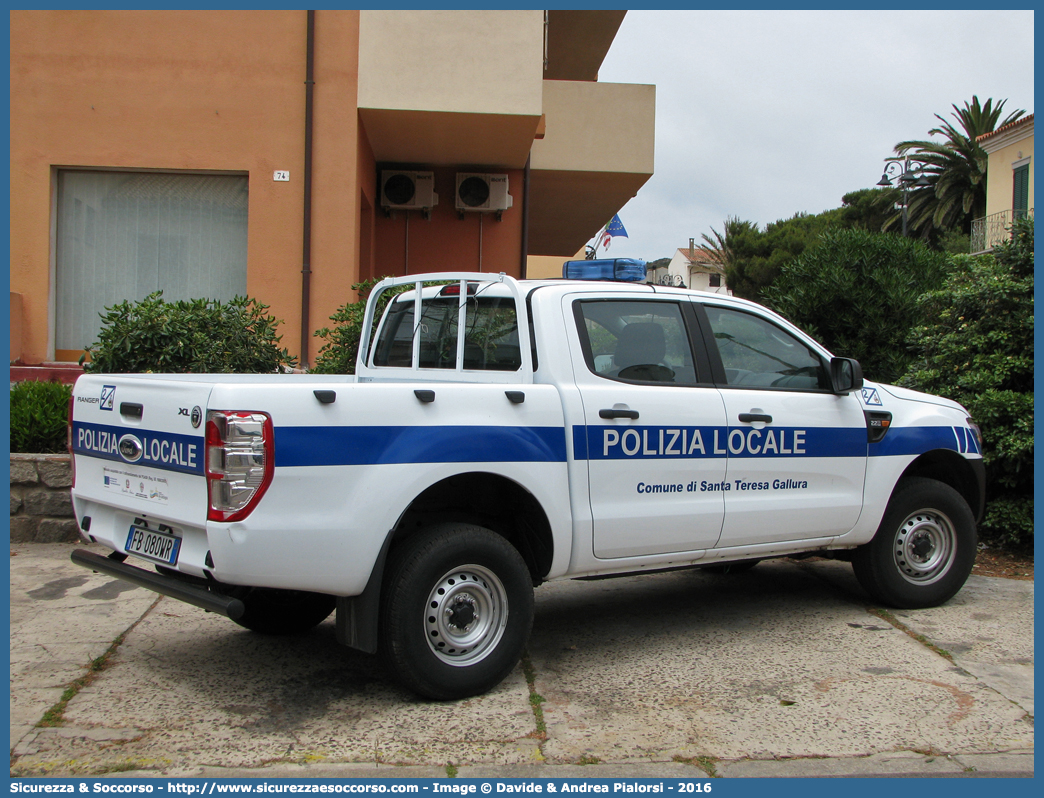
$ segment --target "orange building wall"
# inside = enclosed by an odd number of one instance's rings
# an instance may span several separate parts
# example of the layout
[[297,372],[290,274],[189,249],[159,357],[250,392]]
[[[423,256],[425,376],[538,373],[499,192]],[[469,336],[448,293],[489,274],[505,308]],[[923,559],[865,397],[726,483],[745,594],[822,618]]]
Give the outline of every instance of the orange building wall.
[[372,148],[362,123],[358,120],[357,177],[360,206],[359,231],[358,235],[359,249],[358,263],[359,281],[374,279],[375,247],[375,227],[379,201],[377,195],[376,164]]
[[[502,221],[498,222],[493,214],[466,213],[463,219],[458,218],[454,205],[457,171],[483,171],[471,167],[451,168],[435,168],[435,190],[439,197],[439,204],[432,209],[430,220],[426,220],[419,211],[393,211],[390,217],[378,208],[376,212],[376,246],[374,277],[399,276],[430,271],[480,271],[520,276],[523,196],[523,170],[505,170],[509,178],[509,193],[513,198],[513,206],[503,212]],[[480,256],[480,223],[481,227],[481,261]]]
[[[52,199],[55,170],[61,167],[239,172],[249,175],[248,292],[271,306],[271,312],[283,321],[283,345],[300,352],[306,11],[11,11],[11,290],[24,296],[23,359],[31,363],[52,358]],[[316,13],[315,110],[311,328],[321,326],[336,306],[349,298],[358,250],[357,131],[358,11],[320,11]],[[291,182],[273,182],[276,170],[290,170]]]

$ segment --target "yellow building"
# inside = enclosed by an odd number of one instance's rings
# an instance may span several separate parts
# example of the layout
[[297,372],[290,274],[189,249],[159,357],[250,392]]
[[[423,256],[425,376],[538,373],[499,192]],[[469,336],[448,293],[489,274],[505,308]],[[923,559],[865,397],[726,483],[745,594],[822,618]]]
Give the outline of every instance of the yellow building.
[[571,258],[653,173],[654,86],[597,83],[598,70],[624,16],[624,11],[62,11],[11,11],[11,358],[22,362],[75,361],[96,336],[102,308],[161,289],[165,298],[256,296],[282,321],[283,344],[307,363],[317,348],[311,334],[342,304],[355,298],[351,284],[367,278],[438,270],[477,270],[526,276],[530,256]]
[[1034,126],[1033,113],[992,132],[978,137],[977,142],[988,153],[987,178],[987,199],[986,216],[972,221],[970,252],[976,253],[989,250],[1007,238],[1009,229],[1014,219],[1033,215],[1034,201],[1034,187],[1033,144]]

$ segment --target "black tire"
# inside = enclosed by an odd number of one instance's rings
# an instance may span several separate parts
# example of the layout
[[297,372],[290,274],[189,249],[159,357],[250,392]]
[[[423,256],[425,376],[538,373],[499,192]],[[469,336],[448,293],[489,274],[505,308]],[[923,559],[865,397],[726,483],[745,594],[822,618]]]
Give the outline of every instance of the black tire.
[[853,551],[852,562],[855,574],[863,588],[877,601],[897,608],[910,609],[936,606],[947,601],[961,589],[971,571],[977,551],[977,534],[974,516],[966,501],[956,490],[939,481],[923,478],[912,478],[899,483],[892,496],[874,539]]
[[528,568],[517,550],[503,537],[487,529],[461,522],[435,525],[405,540],[392,554],[383,587],[380,646],[387,664],[406,687],[425,697],[437,700],[452,700],[480,694],[500,683],[513,669],[521,657],[532,626],[534,609],[533,586]]
[[755,567],[762,560],[758,559],[750,559],[738,561],[705,565],[700,567],[703,570],[715,574],[728,575],[744,573]]
[[233,596],[243,601],[245,608],[244,614],[234,622],[255,632],[271,635],[288,635],[308,631],[324,621],[334,610],[336,603],[335,596],[303,591],[251,587],[237,592]]

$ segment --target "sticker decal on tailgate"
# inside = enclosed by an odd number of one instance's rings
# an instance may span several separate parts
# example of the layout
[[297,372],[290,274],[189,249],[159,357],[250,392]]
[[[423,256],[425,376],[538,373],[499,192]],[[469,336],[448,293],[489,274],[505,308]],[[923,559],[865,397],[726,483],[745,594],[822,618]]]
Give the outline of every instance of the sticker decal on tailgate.
[[169,498],[169,484],[166,478],[114,468],[104,467],[103,472],[103,486],[106,490],[116,492],[123,495],[167,505]]
[[73,453],[124,463],[134,463],[138,465],[199,475],[204,475],[203,453],[204,437],[172,433],[156,432],[81,422],[73,422]]

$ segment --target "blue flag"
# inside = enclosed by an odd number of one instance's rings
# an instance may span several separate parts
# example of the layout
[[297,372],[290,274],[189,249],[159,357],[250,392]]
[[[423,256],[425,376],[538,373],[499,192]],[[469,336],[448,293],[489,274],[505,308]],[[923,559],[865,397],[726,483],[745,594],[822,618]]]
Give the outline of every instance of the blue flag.
[[605,231],[610,237],[619,236],[628,237],[627,233],[618,215],[614,215],[611,221],[606,226]]
[[612,238],[616,236],[628,237],[626,230],[619,218],[618,214],[614,214],[613,218],[605,226],[600,237],[600,242],[604,250],[608,249]]

